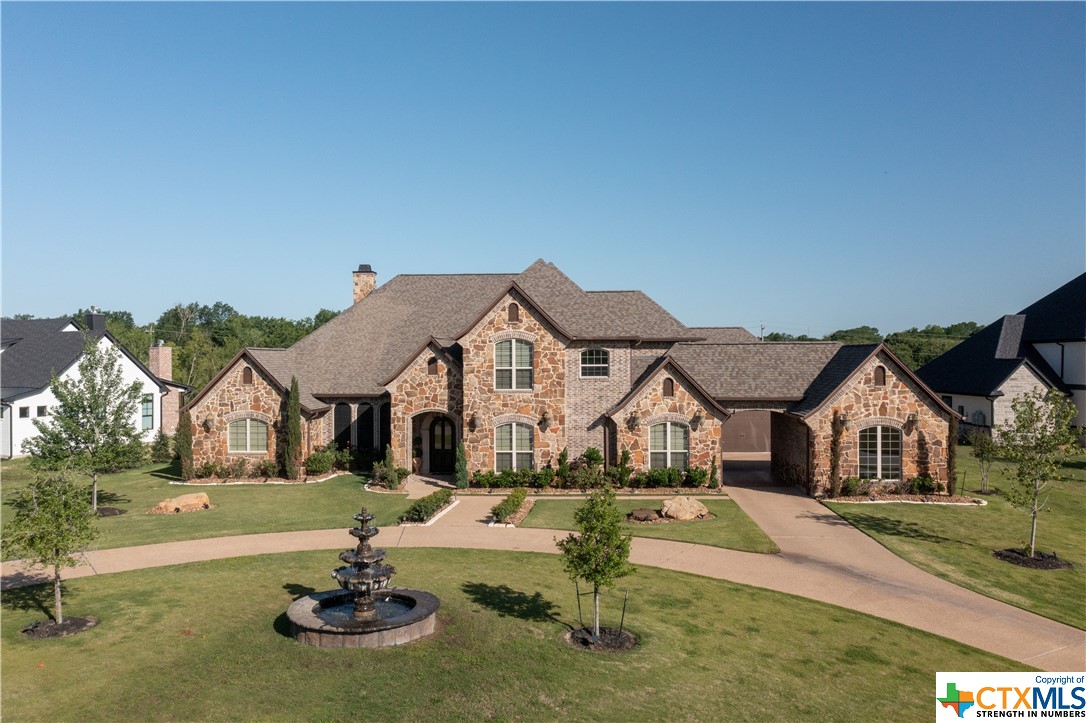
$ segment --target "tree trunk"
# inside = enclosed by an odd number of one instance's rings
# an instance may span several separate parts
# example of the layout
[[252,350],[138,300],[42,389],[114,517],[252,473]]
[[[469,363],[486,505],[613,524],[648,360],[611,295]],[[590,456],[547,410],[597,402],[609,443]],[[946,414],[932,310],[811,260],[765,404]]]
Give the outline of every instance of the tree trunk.
[[594,603],[593,626],[593,642],[599,639],[600,632],[599,619],[599,604],[600,594],[598,586],[594,586]]
[[61,593],[61,578],[59,566],[54,566],[54,587],[55,609],[55,620],[58,625],[63,624],[62,602]]
[[1031,516],[1032,514],[1029,554],[1030,558],[1034,557],[1035,551],[1036,526],[1038,511],[1037,499],[1038,499],[1039,490],[1035,486],[1035,491],[1032,503]]
[[92,491],[92,511],[97,512],[98,483],[98,473],[93,471],[92,476],[92,480],[93,484]]

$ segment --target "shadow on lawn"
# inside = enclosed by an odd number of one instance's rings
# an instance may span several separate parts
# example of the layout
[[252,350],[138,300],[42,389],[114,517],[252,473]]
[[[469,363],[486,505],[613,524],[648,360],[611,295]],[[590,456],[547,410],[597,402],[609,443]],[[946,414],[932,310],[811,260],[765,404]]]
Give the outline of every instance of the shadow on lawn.
[[493,586],[485,583],[464,582],[462,589],[474,603],[490,609],[502,616],[512,616],[526,621],[543,622],[558,622],[556,605],[542,596],[538,591],[531,595],[511,589],[506,585]]
[[116,493],[100,488],[98,492],[98,502],[99,506],[123,504],[133,501],[129,498]]
[[150,476],[171,481],[182,481],[181,472],[180,460],[175,459],[166,465],[149,473]]
[[879,534],[906,538],[935,543],[952,542],[949,538],[929,533],[915,523],[893,519],[865,513],[850,513],[847,518],[856,528]]
[[[3,607],[16,611],[36,611],[42,613],[49,619],[53,619],[54,589],[51,582],[6,589],[2,592]],[[62,580],[61,585],[62,598],[69,598],[69,590],[66,582]]]

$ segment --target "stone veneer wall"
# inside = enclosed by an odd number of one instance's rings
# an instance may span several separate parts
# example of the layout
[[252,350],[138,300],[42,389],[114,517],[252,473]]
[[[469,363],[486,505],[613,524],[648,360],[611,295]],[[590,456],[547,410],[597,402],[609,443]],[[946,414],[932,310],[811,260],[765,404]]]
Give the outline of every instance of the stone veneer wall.
[[[691,429],[689,439],[689,466],[708,468],[715,454],[718,467],[722,458],[721,440],[722,420],[717,411],[707,408],[696,394],[680,379],[665,372],[660,374],[621,410],[616,419],[617,453],[628,449],[631,454],[631,466],[636,471],[649,470],[649,430],[652,425],[667,421],[689,424],[696,413],[701,412],[702,420],[697,430]],[[674,396],[669,398],[663,397],[663,385],[666,378],[674,379]],[[634,411],[639,416],[639,425],[632,431],[626,422]]]
[[1004,395],[992,401],[992,411],[993,419],[987,420],[989,425],[996,429],[999,425],[1011,423],[1014,418],[1012,403],[1015,399],[1028,392],[1036,390],[1044,393],[1048,388],[1026,365],[1020,365],[1000,387]]
[[[243,369],[249,365],[241,358],[218,382],[208,393],[191,407],[194,462],[196,466],[212,461],[226,464],[240,457],[252,461],[268,458],[275,459],[279,448],[285,442],[285,429],[281,423],[283,398],[270,381],[256,367],[252,367],[254,383],[247,385],[242,382]],[[228,428],[230,422],[251,417],[269,424],[268,453],[230,453],[228,446],[229,441]],[[331,414],[323,414],[311,420],[302,419],[303,441],[303,455],[331,438],[332,423]],[[210,426],[205,430],[205,422]]]
[[[463,439],[466,448],[469,470],[492,470],[494,466],[494,435],[496,425],[511,422],[530,424],[534,430],[534,460],[536,469],[556,464],[558,454],[567,444],[565,404],[567,375],[563,339],[518,295],[509,294],[461,339],[463,350]],[[533,343],[533,389],[524,391],[496,390],[494,384],[494,342],[510,338],[525,338]],[[508,305],[514,302],[520,306],[519,322],[508,322]],[[550,416],[550,426],[544,431],[538,423],[545,410]],[[474,430],[470,422],[474,416]]]
[[771,471],[775,477],[799,486],[808,487],[811,450],[807,426],[801,418],[777,412],[773,412],[771,418]]
[[[820,412],[806,419],[813,432],[811,436],[813,448],[810,492],[823,491],[829,483],[833,409],[837,409],[848,417],[848,426],[842,438],[841,477],[858,476],[859,466],[858,453],[860,429],[879,424],[902,429],[902,478],[907,479],[923,474],[944,482],[947,478],[947,442],[949,431],[949,414],[928,401],[926,395],[884,354],[880,354],[865,365],[843,391],[825,404]],[[879,387],[874,385],[874,375],[877,365],[886,368],[886,385]],[[916,423],[907,424],[908,414],[917,414]]]
[[[566,389],[565,404],[567,419],[567,445],[570,459],[577,457],[589,447],[594,447],[607,455],[605,427],[607,423],[604,413],[617,404],[630,389],[630,346],[628,342],[593,343],[589,342],[572,342],[566,349]],[[609,375],[605,377],[581,377],[581,353],[590,349],[603,349],[609,353]]]
[[[433,349],[427,348],[388,386],[391,396],[391,443],[398,465],[410,468],[412,444],[412,418],[428,411],[440,412],[451,417],[456,428],[458,443],[462,432],[463,406],[463,384],[461,370],[448,364],[444,358]],[[429,359],[437,356],[437,374],[429,375]]]

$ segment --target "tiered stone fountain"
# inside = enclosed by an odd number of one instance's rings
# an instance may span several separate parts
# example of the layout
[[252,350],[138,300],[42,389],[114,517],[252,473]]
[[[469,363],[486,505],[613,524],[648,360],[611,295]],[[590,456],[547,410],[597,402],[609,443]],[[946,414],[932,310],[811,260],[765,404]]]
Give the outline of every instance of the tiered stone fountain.
[[384,550],[371,548],[370,540],[380,532],[372,523],[374,516],[363,507],[360,513],[352,516],[361,524],[348,532],[359,541],[357,547],[343,552],[339,557],[347,566],[336,569],[332,574],[342,589],[316,593],[296,600],[287,610],[293,636],[300,642],[321,647],[359,647],[374,648],[403,644],[430,634],[434,631],[439,599],[428,592],[389,587],[389,583],[396,570],[394,566],[382,564],[386,554]]

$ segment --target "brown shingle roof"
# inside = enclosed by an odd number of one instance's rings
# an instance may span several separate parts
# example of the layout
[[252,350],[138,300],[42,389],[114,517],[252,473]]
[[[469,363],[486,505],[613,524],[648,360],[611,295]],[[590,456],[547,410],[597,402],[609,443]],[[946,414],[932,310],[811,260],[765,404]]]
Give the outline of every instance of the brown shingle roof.
[[689,343],[676,344],[669,353],[716,400],[800,400],[811,383],[841,346],[838,342],[754,342],[725,344]]
[[759,341],[757,336],[742,327],[689,327],[690,331],[701,337],[704,337],[704,343],[715,344],[746,343]]

